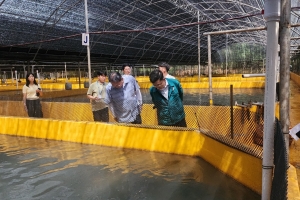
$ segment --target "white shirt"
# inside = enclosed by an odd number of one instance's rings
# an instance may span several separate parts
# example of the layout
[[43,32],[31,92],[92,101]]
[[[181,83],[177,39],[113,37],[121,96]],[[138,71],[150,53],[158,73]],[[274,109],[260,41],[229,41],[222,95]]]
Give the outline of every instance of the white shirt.
[[39,99],[39,98],[36,94],[36,90],[39,88],[41,88],[39,84],[38,85],[32,84],[34,85],[29,85],[29,86],[28,88],[25,84],[23,87],[22,92],[23,94],[26,93],[26,99],[30,99],[32,100]]
[[177,79],[175,77],[169,74],[167,74],[165,78],[173,79]]
[[164,88],[160,90],[159,90],[163,96],[167,99],[168,99],[168,83],[166,79],[166,84]]

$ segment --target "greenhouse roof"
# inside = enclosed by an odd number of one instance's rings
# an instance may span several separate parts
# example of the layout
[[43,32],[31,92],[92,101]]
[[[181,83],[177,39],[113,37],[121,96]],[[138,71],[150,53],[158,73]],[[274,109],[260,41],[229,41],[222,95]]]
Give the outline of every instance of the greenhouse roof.
[[[126,62],[137,64],[153,64],[164,61],[174,64],[198,64],[198,24],[199,24],[201,59],[202,63],[207,60],[207,37],[202,33],[229,30],[254,28],[266,26],[262,11],[264,7],[264,0],[229,0],[223,1],[183,0],[87,0],[91,63],[105,63],[114,64]],[[57,63],[65,62],[77,64],[87,62],[87,47],[82,45],[82,33],[86,33],[85,7],[84,0],[1,0],[0,5],[0,66],[17,65]],[[213,53],[233,43],[245,43],[266,46],[266,30],[259,31],[245,32],[230,34],[212,35],[211,40]],[[298,23],[300,10],[292,8],[292,23]],[[300,37],[300,31],[298,27],[293,27],[291,33],[292,38]],[[298,47],[300,40],[295,38],[291,42],[291,49]],[[298,6],[298,1],[292,0],[292,7]]]

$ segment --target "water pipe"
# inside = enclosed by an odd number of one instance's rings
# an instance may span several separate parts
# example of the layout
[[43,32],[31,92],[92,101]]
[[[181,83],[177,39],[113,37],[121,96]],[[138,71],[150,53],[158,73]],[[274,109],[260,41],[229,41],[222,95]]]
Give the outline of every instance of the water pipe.
[[278,66],[278,41],[279,31],[280,9],[280,0],[265,0],[265,5],[264,18],[266,19],[267,29],[267,38],[266,61],[266,82],[265,86],[264,107],[264,124],[263,147],[262,186],[262,200],[270,200],[271,196],[271,192],[274,163],[273,161],[274,159],[274,135],[275,113],[275,100],[276,74],[276,70],[274,66]]
[[244,78],[255,77],[265,77],[265,73],[260,73],[262,74],[242,74],[243,79]]

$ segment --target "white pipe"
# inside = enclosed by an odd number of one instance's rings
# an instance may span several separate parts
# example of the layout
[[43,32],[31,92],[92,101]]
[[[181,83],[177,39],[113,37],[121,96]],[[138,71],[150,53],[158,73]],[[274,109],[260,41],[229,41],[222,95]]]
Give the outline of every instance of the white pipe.
[[65,64],[65,78],[67,82],[67,74],[66,65],[66,61]]
[[36,70],[38,80],[38,84],[40,84],[40,76],[38,70]]
[[14,82],[14,77],[12,69],[11,71],[11,75],[12,85]]
[[26,67],[27,66],[23,65],[24,73],[24,79],[26,79],[27,71],[26,72]]
[[209,34],[207,39],[208,43],[208,65],[209,81],[209,97],[210,105],[214,104],[213,103],[212,90],[212,75],[211,60],[211,37]]
[[17,70],[15,70],[15,74],[16,82],[17,90],[18,88],[18,77]]
[[226,71],[225,72],[227,78],[228,61],[228,34],[226,34],[226,49],[225,53],[226,63]]
[[[91,67],[90,52],[89,40],[88,39],[87,49],[88,65],[88,73],[89,81],[89,85],[91,85]],[[88,15],[87,0],[84,1],[85,5],[85,19],[86,29],[86,33],[89,34],[89,28],[88,19]]]
[[266,27],[258,27],[254,28],[241,29],[229,30],[219,31],[211,32],[207,32],[203,33],[204,37],[206,35],[216,35],[223,34],[232,33],[247,32],[255,31],[266,30]]
[[265,77],[265,73],[260,73],[262,74],[242,74],[243,79],[244,78],[255,77]]
[[278,66],[278,39],[279,31],[280,9],[280,0],[265,0],[265,11],[264,18],[266,19],[267,27],[267,39],[266,62],[266,82],[265,86],[264,107],[264,124],[263,147],[263,160],[262,183],[262,200],[270,200],[273,172],[273,167],[274,141],[274,134],[275,112],[275,98],[276,76],[276,66]]
[[[198,82],[200,82],[201,71],[200,68],[201,68],[200,61],[200,25],[198,24]],[[198,22],[200,21],[200,16],[199,11],[197,12],[198,18]]]

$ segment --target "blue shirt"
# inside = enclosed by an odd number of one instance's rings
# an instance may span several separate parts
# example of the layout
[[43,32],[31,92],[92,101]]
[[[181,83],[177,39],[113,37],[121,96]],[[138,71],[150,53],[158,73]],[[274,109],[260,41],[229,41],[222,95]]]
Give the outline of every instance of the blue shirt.
[[113,88],[111,83],[109,83],[106,87],[106,94],[105,103],[107,103],[114,117],[118,118],[118,122],[125,123],[129,123],[135,121],[136,117],[140,112],[139,108],[142,104],[142,97],[140,92],[140,88],[136,81],[134,77],[130,75],[123,75],[122,77],[124,82],[123,83],[123,87],[119,88]]

